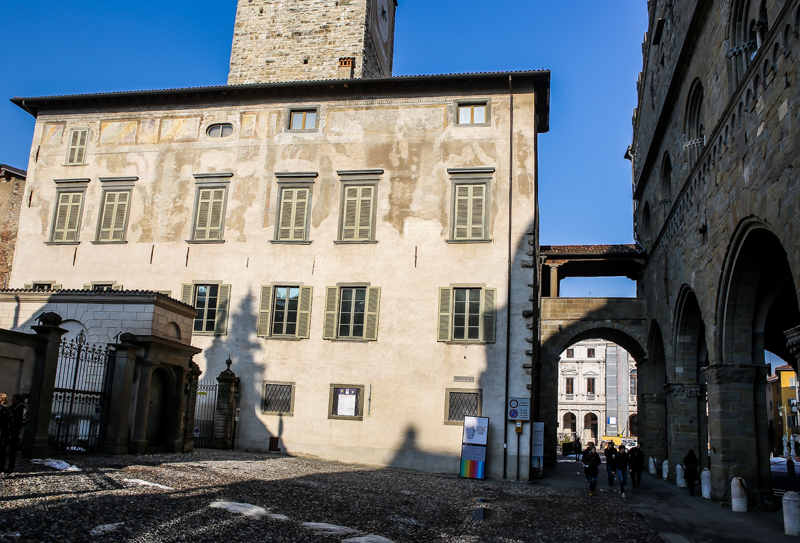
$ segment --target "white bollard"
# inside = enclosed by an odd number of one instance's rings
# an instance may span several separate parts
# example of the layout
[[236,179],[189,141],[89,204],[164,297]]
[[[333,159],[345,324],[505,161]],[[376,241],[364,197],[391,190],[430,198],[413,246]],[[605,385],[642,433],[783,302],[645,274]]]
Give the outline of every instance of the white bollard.
[[649,462],[649,473],[653,475],[657,475],[656,460],[654,457],[650,457]]
[[668,460],[664,460],[662,464],[662,476],[663,480],[667,480],[668,479],[669,471],[669,465]]
[[682,465],[678,464],[676,467],[676,484],[678,488],[685,488],[688,486],[684,475],[685,471]]
[[732,508],[732,512],[740,512],[744,513],[747,512],[748,501],[743,479],[740,477],[736,477],[732,479],[731,486]]
[[792,536],[800,536],[800,493],[792,491],[789,491],[784,494],[782,501],[785,534]]
[[708,468],[704,468],[700,478],[701,479],[701,483],[702,497],[706,499],[711,499],[711,473]]

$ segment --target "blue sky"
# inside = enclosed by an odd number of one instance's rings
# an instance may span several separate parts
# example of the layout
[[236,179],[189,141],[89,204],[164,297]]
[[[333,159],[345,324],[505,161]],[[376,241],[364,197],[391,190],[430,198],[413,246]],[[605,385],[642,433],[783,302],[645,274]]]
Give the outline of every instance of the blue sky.
[[[631,116],[636,104],[636,80],[642,66],[641,43],[647,24],[646,3],[642,0],[552,2],[532,0],[400,0],[397,15],[394,75],[539,69],[552,70],[550,132],[541,136],[539,158],[541,230],[541,244],[632,243],[631,184],[630,163],[621,157],[631,140]],[[218,85],[226,82],[237,0],[141,0],[134,4],[92,0],[61,0],[51,3],[1,2],[0,17],[5,23],[6,32],[0,64],[2,70],[0,116],[5,130],[0,131],[0,162],[27,169],[34,119],[6,100],[15,96],[33,96]],[[572,280],[562,283],[562,295],[634,295],[633,286],[628,280]]]

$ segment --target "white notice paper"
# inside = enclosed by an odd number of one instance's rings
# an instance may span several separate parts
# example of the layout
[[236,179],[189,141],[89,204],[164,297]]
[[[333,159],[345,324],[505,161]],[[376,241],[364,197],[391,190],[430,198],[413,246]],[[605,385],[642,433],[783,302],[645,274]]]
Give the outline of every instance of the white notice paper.
[[478,417],[466,416],[464,420],[464,429],[462,441],[462,444],[471,445],[481,445],[486,446],[488,441],[488,431],[489,419],[485,417]]
[[356,416],[356,389],[339,389],[337,415],[340,416]]

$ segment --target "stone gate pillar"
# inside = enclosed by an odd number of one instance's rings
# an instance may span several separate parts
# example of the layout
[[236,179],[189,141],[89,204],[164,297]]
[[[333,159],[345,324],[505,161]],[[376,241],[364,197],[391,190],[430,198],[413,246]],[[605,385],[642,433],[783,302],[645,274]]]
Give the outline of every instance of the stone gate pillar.
[[141,347],[134,344],[136,337],[128,332],[120,335],[119,344],[115,345],[115,354],[112,378],[111,391],[108,400],[108,420],[105,438],[101,451],[106,454],[126,454],[128,450],[128,429],[131,404],[132,388],[136,359]]
[[196,407],[198,383],[199,377],[202,373],[198,365],[192,360],[189,361],[189,370],[186,376],[188,395],[186,402],[186,417],[184,427],[183,447],[184,452],[192,452],[193,448],[195,412]]
[[23,451],[26,456],[45,458],[49,455],[49,430],[56,376],[60,352],[61,338],[68,331],[59,327],[62,321],[60,315],[50,312],[41,314],[38,320],[40,324],[32,327],[38,337],[43,338],[42,347],[36,349],[36,353],[33,378],[33,385],[29,402],[29,422],[24,436]]
[[151,381],[153,366],[157,363],[149,358],[137,357],[138,371],[138,385],[136,391],[136,399],[134,420],[131,439],[129,443],[129,449],[132,454],[146,454],[148,446],[147,436],[148,416],[148,412],[150,397]]
[[640,432],[643,425],[644,428],[644,439],[642,442],[647,464],[652,456],[656,461],[657,469],[660,474],[661,462],[667,458],[667,450],[666,445],[667,439],[666,416],[666,406],[667,400],[665,395],[649,393],[640,395],[643,404],[639,406],[639,411],[644,414],[644,424],[640,424]]
[[669,415],[667,419],[667,434],[669,446],[668,457],[670,468],[670,480],[674,479],[674,466],[681,463],[690,449],[694,451],[701,463],[701,467],[705,467],[705,460],[707,446],[701,446],[701,435],[705,433],[700,430],[701,417],[699,410],[699,402],[702,392],[702,385],[695,383],[670,383],[664,386],[666,393],[666,411]]
[[212,442],[212,447],[219,449],[231,449],[233,446],[234,435],[233,435],[236,404],[237,386],[240,380],[231,370],[232,361],[229,357],[226,361],[227,367],[217,378],[219,385],[218,391]]
[[713,365],[704,369],[708,384],[708,421],[711,451],[712,499],[719,501],[730,501],[730,484],[733,477],[741,477],[745,480],[749,499],[755,502],[756,498],[771,499],[771,477],[769,473],[769,453],[766,435],[766,414],[762,425],[757,419],[760,412],[760,400],[766,401],[763,390],[767,367],[758,365]]

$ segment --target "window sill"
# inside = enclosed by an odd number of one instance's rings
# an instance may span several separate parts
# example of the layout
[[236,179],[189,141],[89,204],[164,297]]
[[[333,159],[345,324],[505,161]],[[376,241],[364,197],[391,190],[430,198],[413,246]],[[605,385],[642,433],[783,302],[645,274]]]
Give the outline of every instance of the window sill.
[[363,416],[356,416],[352,417],[350,416],[346,416],[330,415],[329,413],[328,418],[330,420],[340,420],[359,421],[363,421]]
[[125,244],[129,243],[125,240],[117,241],[102,241],[94,240],[96,241],[91,241],[92,244],[97,245],[112,245]]
[[331,341],[338,342],[361,343],[368,343],[373,342],[378,340],[372,340],[360,338],[340,338],[322,338]]
[[468,240],[454,239],[446,239],[445,242],[449,244],[461,244],[484,243],[492,243],[494,239],[472,239]]
[[271,245],[272,244],[276,244],[297,245],[309,245],[313,243],[311,240],[305,241],[279,240],[270,240]]
[[292,341],[300,341],[308,338],[303,338],[291,336],[257,336],[260,338],[266,340]]
[[71,246],[80,245],[81,241],[65,241],[61,242],[51,241],[47,241],[43,243],[46,245],[56,246],[59,245],[66,245]]
[[286,133],[315,133],[320,131],[316,128],[312,129],[286,129]]
[[262,409],[261,413],[262,415],[271,416],[289,417],[293,417],[293,413],[287,412],[275,412],[263,411]]
[[192,331],[192,336],[197,336],[216,337],[220,337],[227,334],[217,334],[214,332],[204,332]]
[[455,123],[456,128],[457,127],[490,127],[492,123]]
[[444,422],[444,425],[457,426],[462,426],[464,425],[464,421],[454,421],[446,420],[442,422]]
[[479,346],[484,345],[489,345],[489,343],[481,341],[470,341],[454,340],[443,342],[448,345],[474,345]]
[[373,244],[377,244],[379,240],[335,240],[333,244],[340,245],[353,245],[366,244],[364,245]]
[[89,164],[87,163],[82,163],[78,164],[62,164],[63,167],[69,167],[82,166],[86,166]]
[[225,243],[225,240],[186,240],[185,239],[186,243],[193,244],[221,244]]

